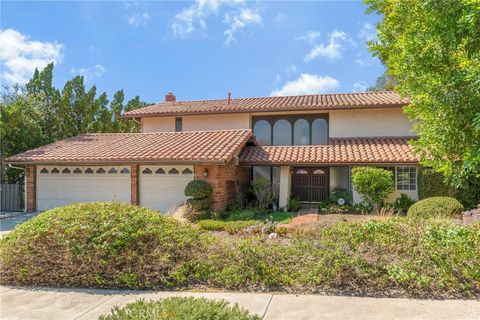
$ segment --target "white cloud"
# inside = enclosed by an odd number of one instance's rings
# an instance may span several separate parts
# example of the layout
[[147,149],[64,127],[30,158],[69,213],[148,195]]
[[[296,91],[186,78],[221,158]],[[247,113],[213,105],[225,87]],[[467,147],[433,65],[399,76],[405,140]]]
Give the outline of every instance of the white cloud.
[[243,8],[238,11],[233,11],[225,13],[224,21],[228,26],[224,33],[226,37],[225,43],[228,47],[235,39],[235,34],[237,31],[246,27],[249,25],[259,24],[262,22],[262,18],[259,13],[248,8]]
[[48,64],[52,62],[56,64],[61,62],[63,58],[63,54],[64,46],[56,42],[45,42],[34,40],[30,40],[28,35],[25,35],[13,29],[7,29],[5,30],[0,30],[0,53],[2,68],[3,70],[1,75],[4,80],[9,83],[14,83],[25,84],[31,77],[35,68],[42,69]]
[[291,74],[289,73],[294,73],[298,71],[298,69],[299,69],[297,65],[293,64],[291,65],[289,65],[285,70],[285,72]]
[[358,37],[367,41],[373,41],[377,39],[377,32],[374,26],[369,23],[364,23],[362,27],[357,35]]
[[287,19],[287,18],[283,13],[279,13],[274,17],[273,21],[276,23],[282,23],[286,21]]
[[133,27],[145,26],[151,18],[151,15],[147,12],[143,12],[145,13],[137,13],[132,15],[128,15],[125,17],[129,25]]
[[245,0],[196,0],[192,5],[183,9],[174,17],[174,21],[171,25],[172,32],[175,37],[184,38],[193,34],[199,31],[203,31],[207,29],[207,19],[211,16],[218,15],[221,7],[227,7],[226,11],[223,16],[223,23],[227,25],[224,32],[225,38],[225,44],[228,46],[235,41],[235,36],[238,31],[249,26],[261,24],[262,20],[260,13],[247,7]]
[[174,36],[178,37],[183,38],[197,30],[198,28],[202,29],[206,29],[206,23],[205,19],[210,15],[217,12],[219,7],[221,3],[221,0],[196,0],[194,4],[189,7],[182,9],[179,13],[175,15],[174,21],[171,26]]
[[363,81],[358,81],[353,84],[353,92],[364,92],[366,91],[368,86],[367,82]]
[[311,45],[313,45],[316,39],[321,35],[319,32],[310,30],[311,31],[308,31],[303,35],[296,38],[296,40],[299,40],[304,41]]
[[83,76],[86,83],[89,82],[93,81],[93,79],[101,76],[106,70],[106,68],[101,65],[97,64],[92,68],[89,67],[85,68],[73,68],[70,70],[73,75],[79,75]]
[[324,93],[336,89],[339,85],[339,81],[329,76],[322,76],[311,74],[304,73],[299,76],[296,80],[290,81],[285,84],[279,89],[274,90],[271,92],[271,96],[285,96],[292,95],[313,94]]
[[329,36],[328,44],[319,44],[312,48],[305,57],[304,60],[306,62],[313,60],[320,56],[325,58],[329,60],[333,60],[341,58],[344,47],[345,42],[349,41],[346,33],[340,30],[334,30]]

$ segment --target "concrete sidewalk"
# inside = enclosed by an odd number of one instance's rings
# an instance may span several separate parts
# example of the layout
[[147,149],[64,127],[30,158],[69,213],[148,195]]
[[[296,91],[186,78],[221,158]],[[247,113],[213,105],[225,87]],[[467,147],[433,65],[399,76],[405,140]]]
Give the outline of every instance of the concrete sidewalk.
[[172,296],[186,296],[203,297],[211,299],[223,299],[232,303],[236,303],[261,316],[265,319],[396,319],[480,319],[480,302],[468,300],[424,300],[381,298],[370,298],[312,295],[269,294],[265,293],[235,293],[155,292],[73,289],[47,289],[0,287],[0,319],[46,319],[50,320],[59,319],[97,319],[99,315],[109,313],[113,305],[121,306],[139,299],[159,299]]

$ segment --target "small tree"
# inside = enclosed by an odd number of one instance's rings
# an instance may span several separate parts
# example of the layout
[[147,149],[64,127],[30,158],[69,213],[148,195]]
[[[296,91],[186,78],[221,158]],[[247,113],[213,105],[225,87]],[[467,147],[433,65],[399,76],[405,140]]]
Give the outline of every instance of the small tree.
[[264,177],[260,177],[254,179],[252,183],[252,190],[255,195],[257,199],[257,205],[259,210],[265,211],[272,202],[277,198],[277,194],[271,186],[270,180]]
[[208,218],[210,217],[211,210],[210,209],[212,202],[209,196],[212,192],[212,188],[208,182],[201,180],[193,180],[188,183],[185,189],[185,195],[192,198],[187,199],[186,203],[189,210],[188,209],[187,219],[192,221],[197,220]]
[[357,167],[352,170],[352,182],[357,192],[358,192],[364,196],[365,200],[368,201],[377,208],[383,204],[386,197],[394,191],[394,181],[392,172],[384,169],[371,167]]

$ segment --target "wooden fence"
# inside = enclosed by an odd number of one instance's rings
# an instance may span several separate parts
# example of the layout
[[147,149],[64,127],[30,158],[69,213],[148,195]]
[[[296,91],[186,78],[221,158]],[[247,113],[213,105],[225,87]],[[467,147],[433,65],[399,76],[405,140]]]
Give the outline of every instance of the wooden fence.
[[0,183],[0,211],[9,211],[13,212],[22,211],[24,206],[24,198],[23,185],[19,184],[14,184]]

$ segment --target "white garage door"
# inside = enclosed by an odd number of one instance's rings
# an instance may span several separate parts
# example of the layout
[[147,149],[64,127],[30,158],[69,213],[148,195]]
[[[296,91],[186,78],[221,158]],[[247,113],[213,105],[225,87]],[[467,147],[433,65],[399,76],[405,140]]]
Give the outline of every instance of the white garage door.
[[131,202],[131,193],[130,188],[131,184],[130,171],[130,166],[37,166],[37,209],[41,211],[78,202],[104,201]]
[[186,201],[186,197],[184,191],[187,184],[194,179],[193,166],[140,166],[139,189],[139,197],[140,205],[166,213],[174,209]]

